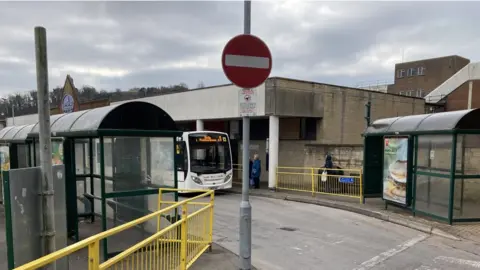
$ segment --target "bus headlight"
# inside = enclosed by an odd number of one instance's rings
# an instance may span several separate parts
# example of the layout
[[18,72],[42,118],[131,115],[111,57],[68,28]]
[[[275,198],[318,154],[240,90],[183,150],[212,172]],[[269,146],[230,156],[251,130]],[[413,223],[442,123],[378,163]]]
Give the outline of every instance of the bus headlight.
[[229,182],[232,178],[232,174],[227,174],[224,180],[224,183]]
[[192,176],[192,180],[196,183],[202,185],[203,184],[201,179],[200,178],[196,176]]

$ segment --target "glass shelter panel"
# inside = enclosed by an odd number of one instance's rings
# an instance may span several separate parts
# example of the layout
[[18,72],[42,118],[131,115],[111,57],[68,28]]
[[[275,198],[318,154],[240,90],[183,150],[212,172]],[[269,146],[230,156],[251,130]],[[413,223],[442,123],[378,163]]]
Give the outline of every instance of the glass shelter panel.
[[87,174],[90,172],[89,169],[88,140],[75,140],[75,162],[76,174],[79,175]]
[[[173,174],[174,146],[173,138],[123,137],[117,137],[113,138],[104,138],[105,164],[105,175],[107,186],[111,183],[111,190],[107,187],[105,192],[113,192],[152,189],[166,186],[171,187],[175,187]],[[99,159],[97,156],[96,162],[99,168]]]
[[449,189],[450,179],[424,175],[417,174],[416,178],[415,203],[415,209],[423,212],[445,218],[448,218],[449,198]]
[[29,145],[27,144],[18,144],[16,145],[17,149],[18,167],[19,168],[24,168],[29,167]]
[[76,181],[77,201],[77,205],[78,213],[90,213],[92,208],[91,204],[92,202],[83,195],[91,193],[91,179],[88,175],[90,174],[89,151],[89,140],[76,139],[74,144],[75,146],[75,161]]
[[[63,140],[59,139],[55,139],[54,141],[53,138],[51,142],[52,152],[52,164],[55,165],[60,165],[64,164]],[[40,145],[38,141],[38,139],[35,143],[35,157],[36,165],[40,167]]]
[[480,218],[480,191],[480,170],[479,166],[480,162],[480,134],[457,134],[457,147],[456,170],[453,215],[454,219],[465,219]]
[[[158,189],[165,186],[174,188],[174,138],[128,137],[110,137],[104,138],[105,186],[106,206],[107,210],[106,217],[107,230],[141,217],[158,209]],[[154,219],[129,230],[109,238],[107,242],[108,253],[121,251],[153,234],[157,230],[158,220]],[[175,201],[174,193],[163,194],[163,201]],[[169,226],[171,217],[162,217],[162,227]],[[178,211],[174,211],[171,216],[175,217]]]
[[448,174],[450,173],[453,136],[451,135],[418,135],[417,169],[418,171],[435,173]]
[[450,173],[453,135],[418,135],[418,145],[416,174],[415,191],[415,209],[433,215],[444,218],[448,218],[450,186]]
[[[0,151],[1,167],[1,171],[6,171],[10,170],[10,157],[9,146],[5,145],[0,145]],[[4,200],[3,179],[3,174],[0,174],[0,180],[2,181],[0,184],[0,202],[3,202]]]
[[[113,157],[114,155],[112,146],[113,138],[104,138],[104,150],[105,156],[104,154],[105,178],[107,180],[111,180],[113,176]],[[100,155],[100,149],[98,146],[98,155]],[[98,162],[100,162],[100,159],[98,159]]]
[[480,177],[476,178],[470,178],[466,179],[462,178],[456,178],[455,181],[454,205],[453,212],[453,219],[470,219],[474,218],[476,219],[480,218],[480,181]]
[[457,134],[457,153],[456,174],[467,175],[480,175],[480,134]]
[[10,170],[10,157],[9,146],[5,145],[1,145],[0,148],[1,165],[1,169],[2,171],[6,171]]
[[174,155],[174,143],[172,138],[150,138],[150,149],[151,157],[149,161],[150,165],[150,173],[148,176],[151,180],[151,185],[158,187],[166,186],[171,187],[175,187],[174,178]]

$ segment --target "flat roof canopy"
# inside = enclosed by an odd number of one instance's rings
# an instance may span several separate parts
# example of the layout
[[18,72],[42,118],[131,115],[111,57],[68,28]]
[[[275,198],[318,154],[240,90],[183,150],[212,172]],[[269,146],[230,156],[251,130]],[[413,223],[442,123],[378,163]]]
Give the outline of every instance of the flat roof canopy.
[[[71,113],[52,115],[50,118],[52,137],[92,137],[101,135],[101,131],[105,131],[114,130],[119,132],[126,131],[146,131],[157,132],[165,132],[171,135],[178,135],[182,133],[177,130],[175,122],[167,113],[157,106],[147,102],[135,101]],[[25,143],[29,137],[38,137],[39,129],[38,121],[36,124],[19,126],[10,126],[0,130],[0,143]]]
[[407,133],[417,133],[437,131],[445,131],[457,129],[459,130],[474,129],[480,129],[480,122],[475,119],[480,119],[480,109],[471,109],[469,110],[464,110],[448,112],[437,113],[416,115],[390,118],[379,119],[375,121],[368,127],[364,133],[364,136],[370,136],[386,134]]

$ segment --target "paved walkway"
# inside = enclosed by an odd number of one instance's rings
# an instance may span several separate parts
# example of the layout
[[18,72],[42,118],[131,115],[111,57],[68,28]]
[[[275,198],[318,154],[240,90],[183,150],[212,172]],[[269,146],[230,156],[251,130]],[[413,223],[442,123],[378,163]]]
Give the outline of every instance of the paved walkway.
[[[230,251],[218,245],[213,244],[213,248],[212,252],[207,252],[202,255],[195,263],[191,269],[196,270],[202,270],[206,269],[213,270],[234,270],[239,269],[238,264],[239,260],[237,255]],[[252,266],[252,270],[256,270],[256,268]]]
[[[411,211],[395,206],[389,205],[387,210],[385,210],[385,204],[381,198],[366,199],[366,204],[360,204],[358,199],[354,199],[335,196],[321,195],[318,194],[313,198],[310,193],[294,192],[272,191],[265,188],[260,189],[254,189],[250,190],[250,196],[259,196],[306,203],[320,205],[340,209],[357,213],[376,218],[409,227],[423,232],[442,236],[453,239],[463,238],[480,243],[480,222],[470,223],[463,223],[451,225],[439,222],[425,217],[413,216]],[[241,186],[235,184],[232,189],[226,192],[237,193],[241,193]]]

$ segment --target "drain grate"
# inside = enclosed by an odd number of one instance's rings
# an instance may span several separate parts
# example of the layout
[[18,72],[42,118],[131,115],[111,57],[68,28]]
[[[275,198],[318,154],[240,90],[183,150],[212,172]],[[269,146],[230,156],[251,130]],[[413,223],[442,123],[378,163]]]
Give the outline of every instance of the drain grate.
[[278,228],[278,229],[286,231],[290,231],[291,232],[299,230],[298,229],[291,227],[282,227]]

